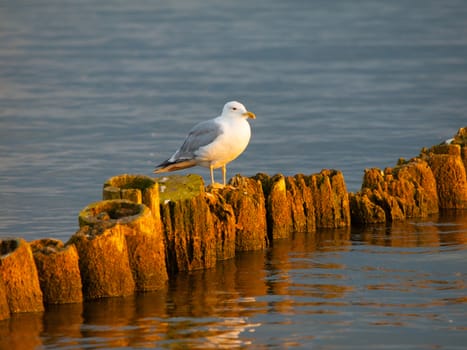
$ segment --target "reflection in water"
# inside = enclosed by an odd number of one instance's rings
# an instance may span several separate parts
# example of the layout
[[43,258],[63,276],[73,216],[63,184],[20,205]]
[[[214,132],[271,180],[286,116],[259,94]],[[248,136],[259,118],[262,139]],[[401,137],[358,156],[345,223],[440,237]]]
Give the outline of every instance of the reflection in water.
[[376,348],[405,344],[409,348],[430,344],[449,344],[453,348],[464,343],[467,328],[466,309],[466,273],[463,265],[466,255],[467,217],[464,213],[450,214],[440,218],[381,226],[323,231],[314,234],[296,233],[289,239],[275,241],[274,246],[265,251],[243,253],[234,259],[220,262],[215,269],[177,275],[164,290],[125,298],[111,298],[87,303],[49,307],[45,313],[18,315],[0,324],[0,348],[27,349],[40,347],[53,349],[144,347],[173,348],[245,348],[296,347],[307,348],[328,345],[356,348],[369,344]]

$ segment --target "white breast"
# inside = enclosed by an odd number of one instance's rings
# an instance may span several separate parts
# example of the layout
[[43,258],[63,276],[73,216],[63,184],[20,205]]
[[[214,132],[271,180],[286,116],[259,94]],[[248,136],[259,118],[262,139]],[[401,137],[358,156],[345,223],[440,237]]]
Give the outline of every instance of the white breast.
[[212,143],[204,147],[200,148],[196,155],[199,165],[208,167],[211,165],[215,168],[221,167],[238,157],[246,148],[249,142],[251,135],[251,131],[249,123],[244,118],[217,118],[224,132]]

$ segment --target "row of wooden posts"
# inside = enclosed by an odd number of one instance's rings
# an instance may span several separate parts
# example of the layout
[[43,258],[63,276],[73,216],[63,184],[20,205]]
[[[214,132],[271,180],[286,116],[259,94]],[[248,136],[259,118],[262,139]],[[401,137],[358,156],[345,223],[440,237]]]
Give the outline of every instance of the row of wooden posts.
[[426,217],[444,208],[467,209],[467,128],[461,128],[452,142],[423,149],[419,156],[408,161],[400,160],[395,168],[365,170],[362,188],[358,193],[348,193],[342,172],[334,170],[322,170],[319,174],[290,176],[258,174],[252,177],[235,176],[225,188],[205,187],[202,178],[196,175],[179,176],[173,175],[154,179],[143,175],[118,175],[105,182],[103,190],[103,200],[87,206],[79,214],[79,230],[65,243],[55,239],[43,239],[31,242],[18,238],[0,240],[0,319],[8,318],[12,313],[44,311],[44,305],[58,303],[74,303],[97,298],[129,295],[163,288],[170,277],[177,272],[213,268],[217,261],[233,258],[237,252],[264,249],[277,239],[286,238],[293,232],[306,232],[311,235],[319,229],[348,227],[352,224],[382,224],[414,217]]

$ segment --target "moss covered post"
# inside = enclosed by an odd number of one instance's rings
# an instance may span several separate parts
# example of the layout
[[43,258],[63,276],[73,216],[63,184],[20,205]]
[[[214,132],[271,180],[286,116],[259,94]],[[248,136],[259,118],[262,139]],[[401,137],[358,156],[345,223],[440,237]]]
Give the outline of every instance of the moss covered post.
[[208,194],[205,192],[203,179],[199,176],[195,175],[182,176],[178,175],[172,175],[158,179],[160,191],[161,214],[166,240],[166,250],[169,273],[173,274],[179,271],[189,271],[214,267],[217,260],[217,237],[214,227],[213,217],[210,210]]

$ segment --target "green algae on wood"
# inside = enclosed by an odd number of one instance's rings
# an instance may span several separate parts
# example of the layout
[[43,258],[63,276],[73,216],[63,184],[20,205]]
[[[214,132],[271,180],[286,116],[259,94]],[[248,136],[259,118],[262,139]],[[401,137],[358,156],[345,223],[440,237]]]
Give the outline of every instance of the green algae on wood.
[[157,180],[160,184],[161,216],[165,233],[168,269],[172,274],[178,271],[188,271],[213,267],[217,260],[225,260],[235,256],[235,215],[232,208],[220,194],[218,189],[209,187],[209,193],[205,192],[204,183],[201,177],[196,175],[181,176],[177,175],[170,175]]
[[139,175],[123,174],[109,178],[103,185],[103,200],[118,199],[122,199],[137,203],[146,205],[151,211],[153,215],[156,230],[161,231],[159,200],[159,183],[154,179],[144,175]]
[[37,270],[34,261],[30,245],[25,240],[18,238],[0,239],[0,277],[3,281],[5,286],[6,295],[9,307],[11,313],[30,312],[44,311],[44,308]]
[[161,205],[170,201],[176,201],[195,197],[201,193],[205,192],[203,179],[200,175],[191,174],[183,176],[184,175],[178,175],[174,174],[176,175],[165,176],[155,179],[159,185],[159,197]]
[[42,239],[31,242],[31,246],[33,253],[35,263],[37,267],[41,289],[43,294],[43,299],[45,304],[53,304],[74,303],[83,301],[81,276],[79,270],[78,255],[75,245],[69,245],[65,246],[60,240],[52,239]]

